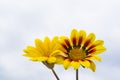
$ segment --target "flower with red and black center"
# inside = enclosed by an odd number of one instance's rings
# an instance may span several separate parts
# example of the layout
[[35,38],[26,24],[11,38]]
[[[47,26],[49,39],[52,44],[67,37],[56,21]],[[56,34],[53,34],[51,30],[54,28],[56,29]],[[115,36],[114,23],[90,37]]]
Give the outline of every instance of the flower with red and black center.
[[63,60],[63,64],[65,69],[68,69],[69,67],[73,67],[75,70],[79,68],[81,66],[83,66],[85,68],[89,68],[93,71],[95,71],[96,67],[95,62],[94,64],[93,60],[101,61],[101,57],[97,55],[105,51],[107,49],[104,46],[104,41],[102,40],[95,40],[95,38],[96,38],[94,33],[89,33],[91,34],[86,35],[86,32],[83,30],[78,31],[75,29],[74,28],[71,32],[70,38],[69,38],[66,36],[61,36],[60,39],[59,44],[60,42],[60,50],[66,55],[62,57],[64,58]]

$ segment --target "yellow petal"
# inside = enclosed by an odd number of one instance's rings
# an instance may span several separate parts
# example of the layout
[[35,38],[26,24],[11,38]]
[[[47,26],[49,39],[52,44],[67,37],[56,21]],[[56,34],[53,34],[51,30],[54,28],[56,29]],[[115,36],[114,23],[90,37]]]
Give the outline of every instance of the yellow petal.
[[32,46],[27,46],[27,48],[25,49],[30,50],[34,50],[36,49]]
[[67,50],[61,46],[59,46],[59,50],[60,50],[65,53],[67,53]]
[[35,50],[37,49],[31,46],[27,46],[27,48],[23,51],[27,54],[22,55],[24,56],[35,57],[35,56],[38,57],[42,55],[42,53],[41,53],[37,50]]
[[69,59],[66,59],[63,63],[65,69],[68,69],[70,67],[70,63]]
[[34,57],[30,58],[31,61],[35,61],[35,62],[39,60],[37,59],[39,58]]
[[45,51],[45,48],[43,42],[39,39],[35,39],[35,45],[37,49],[38,50],[42,53],[46,52]]
[[94,48],[88,51],[88,52],[90,55],[93,54],[99,54],[107,50],[106,49],[104,46],[98,46]]
[[80,60],[80,64],[83,66],[88,68],[90,65],[89,61],[85,60]]
[[96,40],[94,43],[89,46],[88,45],[88,50],[92,50],[90,49],[94,48],[98,46],[102,46],[104,43],[104,41],[103,40]]
[[62,41],[59,41],[67,46],[67,48],[71,46],[72,44],[69,39],[69,38],[65,36],[61,36],[60,39]]
[[53,36],[52,43],[53,43],[57,41],[58,41],[58,37],[56,35],[54,38]]
[[93,55],[95,56],[90,56],[89,58],[89,55],[87,59],[86,57],[86,59],[99,61],[100,62],[101,61],[101,57],[99,56],[97,56]]
[[47,62],[50,63],[55,63],[56,59],[55,57],[49,57]]
[[30,57],[39,57],[40,55],[33,53],[25,53],[27,54],[23,54],[23,56]]
[[22,50],[26,53],[28,53],[30,52],[26,49]]
[[56,56],[56,63],[59,64],[63,64],[64,60],[64,57],[60,56]]
[[70,36],[73,46],[76,46],[77,45],[77,41],[78,31],[75,29],[74,28],[71,32],[71,35]]
[[58,37],[56,35],[52,40],[50,44],[50,52],[51,52],[59,48],[58,41]]
[[78,32],[76,29],[73,29],[71,32],[71,36],[70,34],[71,40],[74,36],[75,38]]
[[61,39],[59,42],[60,46],[66,50],[67,50],[68,47],[65,42]]
[[70,67],[71,65],[75,70],[79,68],[80,66],[80,62],[73,61],[70,63]]
[[49,37],[45,37],[44,40],[44,45],[47,53],[50,49],[50,41]]
[[33,57],[31,58],[30,59],[30,60],[35,61],[45,61],[49,58],[47,57]]
[[78,40],[77,38],[78,42],[77,40],[79,47],[81,45],[82,46],[84,41],[86,37],[86,32],[84,30],[80,30],[78,34]]
[[94,62],[90,61],[90,67],[89,67],[94,73],[96,69],[96,66]]
[[70,66],[74,67],[75,65],[75,61],[72,61],[70,64]]
[[95,46],[102,45],[104,44],[104,41],[102,40],[97,40],[93,43]]
[[49,55],[52,56],[56,56],[61,55],[68,56],[60,50],[56,50],[54,51]]
[[104,46],[99,46],[95,48],[96,50],[94,54],[99,54],[107,50],[106,49]]
[[30,57],[32,57],[28,54],[30,53],[25,53],[27,54],[23,54],[23,56]]
[[94,42],[95,38],[95,34],[94,33],[90,33],[87,37],[84,43],[84,46],[87,47]]
[[90,33],[87,37],[87,40],[90,40],[92,43],[95,39],[96,38],[94,33]]

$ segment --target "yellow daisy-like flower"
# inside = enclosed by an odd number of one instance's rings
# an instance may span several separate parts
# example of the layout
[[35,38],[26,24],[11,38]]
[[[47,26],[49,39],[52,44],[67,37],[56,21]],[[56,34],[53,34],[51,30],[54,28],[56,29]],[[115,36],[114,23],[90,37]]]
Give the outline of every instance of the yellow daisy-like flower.
[[71,33],[70,38],[69,38],[65,36],[61,36],[60,39],[60,50],[68,56],[63,56],[64,58],[63,64],[65,69],[68,69],[71,65],[75,70],[77,69],[81,66],[80,65],[86,68],[90,68],[93,71],[95,71],[96,67],[95,63],[91,60],[94,60],[101,61],[100,55],[99,57],[97,54],[101,54],[100,53],[105,51],[106,49],[103,44],[104,44],[104,41],[102,40],[95,40],[95,35],[94,33],[90,33],[90,34],[86,36],[86,32],[83,30],[78,31],[75,29],[73,29]]
[[54,37],[51,42],[50,39],[47,37],[45,37],[44,41],[42,41],[39,39],[35,39],[35,47],[31,46],[26,46],[28,47],[24,50],[25,54],[22,55],[30,58],[30,60],[39,62],[39,61],[43,62],[43,64],[47,66],[49,68],[53,68],[55,63],[60,63],[60,61],[62,60],[58,60],[58,56],[59,58],[60,59],[60,56],[59,55],[63,54],[62,53],[59,49],[58,45],[57,41],[58,43],[58,37]]

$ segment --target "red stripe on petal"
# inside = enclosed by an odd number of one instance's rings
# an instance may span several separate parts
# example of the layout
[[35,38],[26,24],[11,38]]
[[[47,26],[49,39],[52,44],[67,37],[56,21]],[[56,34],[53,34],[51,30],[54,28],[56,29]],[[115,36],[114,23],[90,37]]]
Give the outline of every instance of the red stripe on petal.
[[73,60],[71,61],[78,62],[79,62],[79,60]]
[[61,44],[63,48],[67,50],[67,46],[65,44]]
[[86,47],[89,45],[90,41],[91,40],[87,40],[84,45]]
[[78,41],[78,45],[80,46],[82,42],[83,38],[81,36]]
[[93,45],[89,47],[88,50],[92,49],[93,48],[97,46]]
[[90,49],[89,53],[93,53],[97,50],[95,49],[91,50]]
[[70,47],[70,42],[67,40],[65,40],[65,41],[68,47],[69,45]]
[[76,40],[75,36],[72,40],[73,44],[73,46],[76,46]]

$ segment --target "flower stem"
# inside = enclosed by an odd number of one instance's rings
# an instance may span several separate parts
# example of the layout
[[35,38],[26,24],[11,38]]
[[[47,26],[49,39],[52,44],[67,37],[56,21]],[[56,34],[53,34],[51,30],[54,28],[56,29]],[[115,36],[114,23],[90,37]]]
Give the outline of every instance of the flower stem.
[[54,69],[53,68],[51,69],[53,73],[57,80],[60,80],[56,73]]
[[78,68],[76,71],[76,80],[78,80]]

